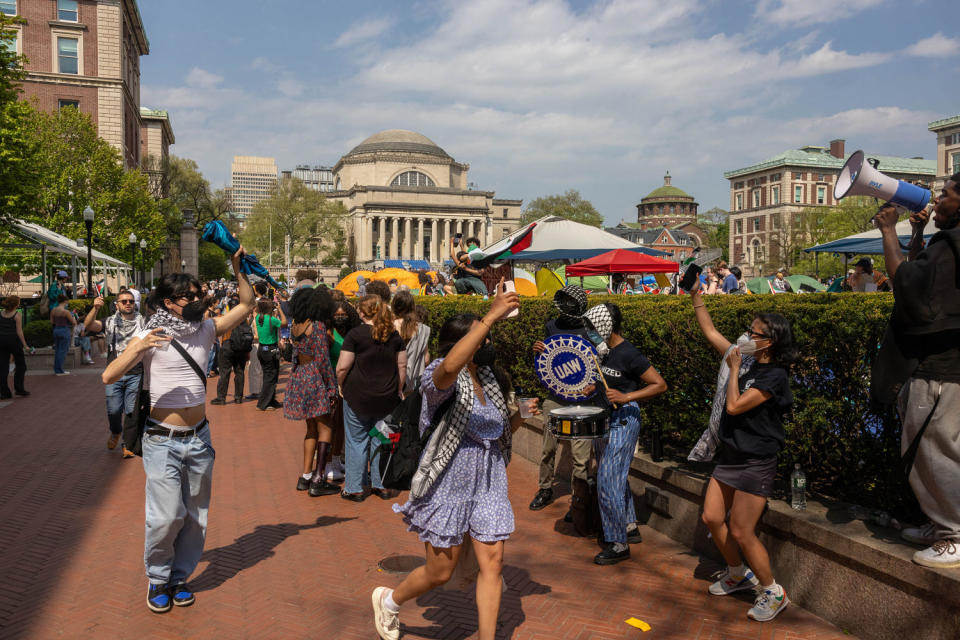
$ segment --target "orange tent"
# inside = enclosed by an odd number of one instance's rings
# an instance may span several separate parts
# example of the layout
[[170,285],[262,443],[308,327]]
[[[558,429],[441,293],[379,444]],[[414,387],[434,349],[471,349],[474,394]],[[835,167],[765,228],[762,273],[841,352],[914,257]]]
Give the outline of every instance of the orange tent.
[[393,279],[397,280],[398,284],[407,286],[412,290],[420,288],[419,278],[417,274],[412,272],[397,268],[385,268],[373,274],[372,279],[385,282],[388,282]]
[[346,295],[352,297],[357,295],[358,288],[357,279],[358,276],[362,276],[367,280],[373,280],[374,272],[364,270],[360,270],[352,273],[343,278],[336,286],[335,288],[341,291]]

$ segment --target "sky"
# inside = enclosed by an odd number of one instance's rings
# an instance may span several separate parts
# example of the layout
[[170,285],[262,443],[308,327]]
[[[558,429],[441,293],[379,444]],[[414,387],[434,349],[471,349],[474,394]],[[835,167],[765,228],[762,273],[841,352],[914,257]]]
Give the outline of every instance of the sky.
[[228,186],[233,155],[275,156],[281,170],[300,164],[332,165],[360,141],[383,129],[409,129],[427,136],[458,161],[470,164],[469,181],[504,198],[530,200],[576,188],[612,224],[636,220],[636,204],[671,172],[674,184],[696,197],[701,209],[729,208],[729,184],[723,172],[748,166],[789,149],[845,138],[847,151],[934,158],[937,138],[926,129],[929,121],[960,114],[960,41],[955,0],[438,0],[329,2],[324,0],[140,0],[139,4],[151,50],[141,61],[141,105],[168,110],[177,140],[170,153],[195,160],[214,187]]

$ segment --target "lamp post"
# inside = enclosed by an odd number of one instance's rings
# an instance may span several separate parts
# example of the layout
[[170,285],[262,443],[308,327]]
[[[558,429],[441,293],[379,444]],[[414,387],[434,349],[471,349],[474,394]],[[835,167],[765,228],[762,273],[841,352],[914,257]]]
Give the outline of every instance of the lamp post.
[[144,287],[145,283],[145,276],[146,272],[145,269],[146,263],[145,252],[147,245],[146,239],[140,239],[141,258],[140,283],[141,287]]
[[160,268],[160,278],[162,279],[164,276],[164,267],[163,265],[164,261],[164,257],[162,254],[159,260]]
[[87,257],[87,273],[88,271],[87,297],[95,297],[95,292],[93,283],[92,262],[92,228],[95,214],[93,209],[88,205],[84,210],[82,214],[86,229]]
[[185,260],[181,260],[181,264],[180,262],[181,268],[181,272],[185,272],[186,264]]
[[136,288],[136,257],[137,237],[132,231],[128,238],[131,248],[131,278],[133,287]]

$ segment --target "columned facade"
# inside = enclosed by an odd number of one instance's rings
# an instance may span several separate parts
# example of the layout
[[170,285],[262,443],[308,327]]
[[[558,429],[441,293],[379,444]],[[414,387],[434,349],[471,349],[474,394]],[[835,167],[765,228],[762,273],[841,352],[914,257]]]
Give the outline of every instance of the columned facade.
[[489,234],[485,233],[486,221],[480,217],[449,218],[436,216],[376,214],[372,213],[354,217],[350,227],[356,248],[356,262],[383,260],[424,260],[435,264],[449,258],[449,239],[459,230],[467,237],[477,236],[482,244],[489,244]]

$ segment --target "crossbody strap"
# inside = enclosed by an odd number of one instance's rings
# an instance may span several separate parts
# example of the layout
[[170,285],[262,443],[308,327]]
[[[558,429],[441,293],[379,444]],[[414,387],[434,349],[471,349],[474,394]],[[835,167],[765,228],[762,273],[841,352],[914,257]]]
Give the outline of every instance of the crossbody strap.
[[205,388],[207,379],[207,378],[203,370],[189,354],[186,350],[176,339],[172,339],[171,344],[186,361],[191,367],[201,380]]
[[938,387],[935,400],[930,412],[915,436],[902,458],[904,477],[908,479],[912,470],[921,440],[931,421],[940,401],[942,392],[942,382]]

